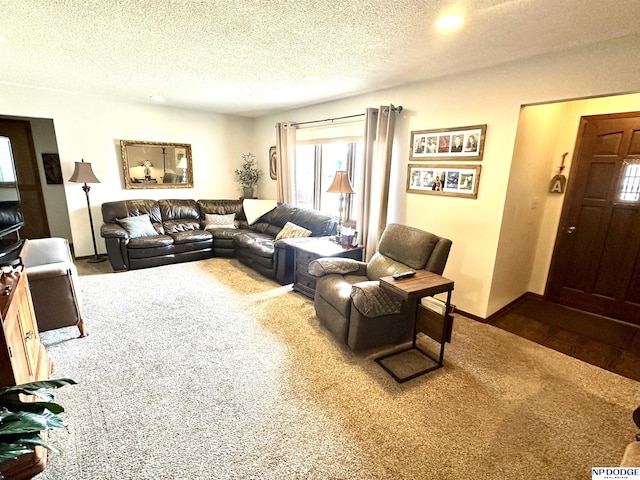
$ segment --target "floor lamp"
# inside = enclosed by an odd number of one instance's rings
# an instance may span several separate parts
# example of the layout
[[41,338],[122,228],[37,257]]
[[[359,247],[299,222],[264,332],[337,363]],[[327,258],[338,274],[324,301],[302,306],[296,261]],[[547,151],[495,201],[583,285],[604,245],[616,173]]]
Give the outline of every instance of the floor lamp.
[[88,262],[93,263],[103,262],[107,259],[103,256],[98,255],[93,224],[89,195],[90,188],[86,183],[100,183],[92,170],[91,163],[82,161],[80,162],[75,162],[75,169],[69,181],[76,183],[84,183],[82,188],[86,195],[87,204],[94,251],[94,256],[88,259]]
[[344,196],[346,194],[351,194],[355,193],[349,179],[348,172],[346,171],[336,171],[336,173],[332,183],[327,192],[332,193],[340,193],[339,200],[337,234],[337,241],[340,242],[342,235],[343,208]]

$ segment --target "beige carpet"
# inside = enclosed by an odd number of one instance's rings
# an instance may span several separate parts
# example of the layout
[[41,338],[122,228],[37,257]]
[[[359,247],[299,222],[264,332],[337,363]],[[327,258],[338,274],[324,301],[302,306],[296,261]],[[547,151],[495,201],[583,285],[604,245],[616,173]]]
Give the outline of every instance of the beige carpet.
[[630,415],[640,401],[640,384],[533,343],[491,326],[456,316],[452,343],[447,346],[444,368],[399,385],[372,360],[378,352],[354,353],[336,343],[317,321],[310,300],[230,259],[212,259],[123,273],[94,274],[81,276],[88,338],[76,339],[73,328],[41,334],[55,365],[54,376],[70,376],[80,383],[57,391],[56,398],[65,405],[69,431],[56,431],[50,436],[63,452],[52,456],[47,470],[36,478],[45,479],[463,479],[589,479],[591,466],[616,466],[635,431]]

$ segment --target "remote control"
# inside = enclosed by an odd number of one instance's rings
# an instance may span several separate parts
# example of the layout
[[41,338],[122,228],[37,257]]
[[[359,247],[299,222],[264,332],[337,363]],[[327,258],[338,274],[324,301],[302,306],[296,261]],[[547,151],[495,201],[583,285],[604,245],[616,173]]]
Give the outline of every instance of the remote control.
[[417,273],[414,271],[404,271],[406,272],[402,272],[394,274],[393,277],[396,280],[407,278],[414,276]]

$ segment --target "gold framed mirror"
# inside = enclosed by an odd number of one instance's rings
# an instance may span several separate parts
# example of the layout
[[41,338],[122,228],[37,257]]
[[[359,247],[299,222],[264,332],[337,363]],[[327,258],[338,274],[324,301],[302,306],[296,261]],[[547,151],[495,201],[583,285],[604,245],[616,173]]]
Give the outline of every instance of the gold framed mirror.
[[193,188],[193,181],[192,156],[190,144],[122,140],[120,141],[125,189],[172,188]]

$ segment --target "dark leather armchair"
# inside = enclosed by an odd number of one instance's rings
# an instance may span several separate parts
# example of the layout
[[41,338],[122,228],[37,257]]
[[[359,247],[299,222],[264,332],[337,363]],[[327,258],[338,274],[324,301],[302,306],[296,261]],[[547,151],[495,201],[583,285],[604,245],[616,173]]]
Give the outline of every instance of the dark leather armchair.
[[322,258],[309,263],[309,273],[317,277],[314,305],[317,316],[323,325],[339,340],[354,350],[401,343],[411,338],[414,319],[410,317],[406,304],[379,287],[379,278],[403,271],[423,269],[439,274],[443,272],[452,244],[450,240],[416,228],[398,224],[389,224],[383,233],[377,251],[368,263],[342,258]]

